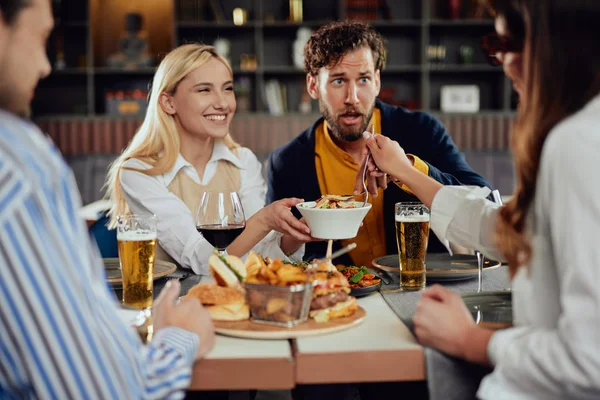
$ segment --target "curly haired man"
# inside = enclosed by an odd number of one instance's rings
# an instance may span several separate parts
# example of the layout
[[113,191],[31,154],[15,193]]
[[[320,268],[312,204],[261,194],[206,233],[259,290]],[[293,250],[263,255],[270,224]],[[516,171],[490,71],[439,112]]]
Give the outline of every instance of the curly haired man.
[[[353,21],[329,23],[313,33],[304,50],[307,92],[318,102],[322,117],[289,143],[274,151],[269,160],[267,203],[291,196],[313,201],[323,194],[347,194],[353,192],[357,174],[364,160],[365,140],[362,133],[373,126],[375,133],[385,135],[400,143],[414,167],[445,185],[465,185],[490,186],[483,178],[472,170],[456,147],[444,126],[432,115],[386,104],[377,99],[381,85],[381,74],[385,61],[385,42],[381,35],[365,23]],[[366,217],[357,237],[351,240],[359,245],[349,256],[337,261],[350,265],[370,265],[374,258],[396,252],[394,217],[394,204],[398,202],[418,201],[407,188],[398,183],[382,188],[372,201],[372,210]],[[324,242],[313,242],[306,245],[305,259],[321,256],[326,251]],[[429,252],[441,252],[446,250],[433,234],[429,242]],[[342,241],[334,247],[346,244]]]

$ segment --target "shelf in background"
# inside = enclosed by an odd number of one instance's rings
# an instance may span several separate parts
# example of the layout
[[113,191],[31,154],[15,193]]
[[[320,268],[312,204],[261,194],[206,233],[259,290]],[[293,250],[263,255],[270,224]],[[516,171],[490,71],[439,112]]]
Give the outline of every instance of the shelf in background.
[[76,68],[75,67],[71,68],[57,69],[53,68],[50,75],[47,77],[50,78],[56,76],[83,75],[87,74],[89,69],[85,68]]
[[254,21],[249,21],[242,25],[236,25],[231,21],[215,22],[217,21],[176,21],[176,27],[181,28],[191,28],[214,29],[250,29],[256,27],[258,24]]
[[418,19],[400,19],[396,20],[381,20],[367,21],[370,25],[376,28],[395,27],[420,27],[422,24],[422,20]]
[[453,73],[476,72],[491,72],[502,73],[503,69],[500,67],[495,67],[490,65],[484,64],[462,65],[452,65],[429,65],[425,66],[426,71],[432,73]]
[[302,75],[305,73],[303,69],[299,69],[293,66],[289,66],[283,65],[285,66],[266,66],[262,68],[259,68],[258,72],[268,74],[277,74],[298,75]]
[[389,65],[385,67],[384,68],[382,72],[383,74],[388,73],[410,73],[421,72],[422,69],[420,65],[416,64],[418,65]]
[[314,28],[319,27],[328,23],[333,22],[333,20],[309,20],[301,22],[281,21],[259,22],[258,26],[266,29],[271,28],[297,28],[306,26]]
[[487,27],[494,28],[494,20],[490,19],[458,19],[454,20],[438,19],[433,19],[428,22],[428,24],[433,27]]
[[117,69],[105,67],[96,67],[92,70],[95,75],[151,75],[155,73],[155,68],[150,68],[131,70],[127,70]]
[[57,27],[63,26],[61,27],[78,28],[86,28],[90,25],[88,21],[62,21],[57,24]]

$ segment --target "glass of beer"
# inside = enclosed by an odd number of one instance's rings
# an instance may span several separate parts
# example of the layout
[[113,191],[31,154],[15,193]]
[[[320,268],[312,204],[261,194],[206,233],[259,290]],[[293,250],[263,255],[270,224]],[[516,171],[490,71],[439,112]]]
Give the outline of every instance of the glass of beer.
[[426,281],[426,255],[428,242],[430,223],[430,216],[428,208],[421,203],[395,203],[395,223],[397,243],[399,255],[400,275],[400,286],[402,290],[418,290],[425,287]]
[[117,234],[119,257],[122,276],[122,282],[123,304],[142,310],[151,308],[153,297],[153,273],[156,249],[157,227],[157,221],[155,215],[126,215],[117,217]]

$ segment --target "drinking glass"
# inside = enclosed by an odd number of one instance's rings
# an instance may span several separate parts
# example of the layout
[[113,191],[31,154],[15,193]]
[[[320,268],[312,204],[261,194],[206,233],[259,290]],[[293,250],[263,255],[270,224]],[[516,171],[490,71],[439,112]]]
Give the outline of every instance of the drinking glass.
[[153,215],[123,215],[117,217],[117,235],[119,259],[122,276],[122,282],[123,304],[142,310],[151,308],[153,297],[153,274],[156,250],[157,228],[157,218]]
[[217,249],[220,255],[225,254],[225,250],[242,232],[245,228],[245,218],[241,202],[237,192],[213,192],[209,191],[204,193],[197,212],[196,223],[197,229],[210,244]]
[[399,255],[400,273],[400,286],[402,290],[418,290],[425,287],[426,281],[426,256],[430,225],[430,214],[428,208],[421,203],[395,203],[395,223],[397,243]]

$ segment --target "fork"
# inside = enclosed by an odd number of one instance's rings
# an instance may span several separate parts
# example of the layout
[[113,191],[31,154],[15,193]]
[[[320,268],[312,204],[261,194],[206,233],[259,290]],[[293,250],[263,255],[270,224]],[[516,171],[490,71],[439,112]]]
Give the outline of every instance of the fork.
[[[363,172],[362,180],[364,192],[365,192],[365,200],[363,204],[364,208],[368,202],[369,196],[369,192],[367,186],[367,184],[365,183],[369,160],[370,160],[371,153],[369,152],[366,157],[365,164]],[[374,125],[371,125],[371,133],[374,137],[375,132],[374,131]]]

